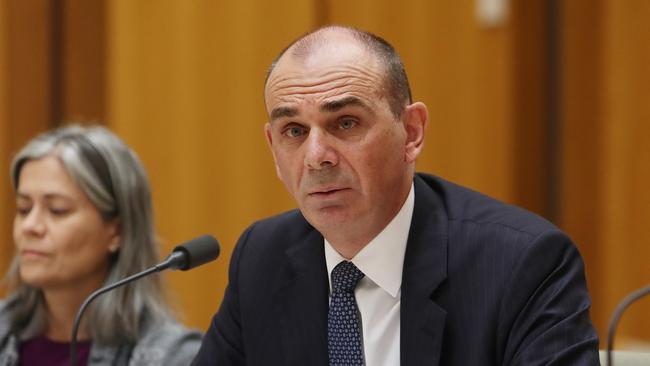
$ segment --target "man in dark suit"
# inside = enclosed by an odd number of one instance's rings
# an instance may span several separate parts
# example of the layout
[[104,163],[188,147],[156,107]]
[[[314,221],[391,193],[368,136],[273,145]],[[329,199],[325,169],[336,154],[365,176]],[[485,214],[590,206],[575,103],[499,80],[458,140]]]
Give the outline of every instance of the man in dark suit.
[[241,237],[231,259],[228,288],[193,364],[200,365],[598,365],[598,340],[589,317],[590,302],[580,256],[570,239],[553,225],[538,216],[429,175],[415,173],[415,161],[421,150],[428,117],[424,103],[412,102],[408,82],[399,57],[388,43],[372,34],[344,27],[326,27],[297,40],[276,59],[266,81],[265,98],[270,120],[266,126],[266,136],[276,164],[277,173],[297,202],[299,209],[252,224]]

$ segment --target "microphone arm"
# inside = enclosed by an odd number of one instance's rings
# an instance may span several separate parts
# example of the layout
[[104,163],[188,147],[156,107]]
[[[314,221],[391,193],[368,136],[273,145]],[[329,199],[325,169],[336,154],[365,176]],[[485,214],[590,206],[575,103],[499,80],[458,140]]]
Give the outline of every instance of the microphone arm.
[[220,251],[219,244],[215,238],[209,235],[203,235],[178,246],[174,248],[171,254],[162,262],[152,267],[94,291],[84,302],[77,312],[73,325],[70,348],[70,362],[71,366],[77,366],[77,360],[76,352],[77,344],[77,335],[80,322],[84,312],[91,302],[101,295],[116,288],[129,283],[153,273],[160,272],[167,269],[175,270],[179,269],[185,271],[209,262],[217,258]]
[[617,306],[613,314],[609,325],[607,337],[607,348],[606,352],[607,360],[607,366],[613,366],[612,359],[612,352],[616,328],[621,317],[624,311],[634,302],[650,293],[650,285],[649,285],[635,291],[624,298]]

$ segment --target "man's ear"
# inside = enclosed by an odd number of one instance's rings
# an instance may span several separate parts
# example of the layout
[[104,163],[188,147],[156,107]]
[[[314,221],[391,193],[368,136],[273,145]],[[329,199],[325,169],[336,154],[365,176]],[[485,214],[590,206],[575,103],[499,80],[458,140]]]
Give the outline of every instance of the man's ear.
[[408,164],[414,162],[419,155],[423,147],[425,132],[428,122],[428,112],[425,104],[420,102],[416,102],[406,107],[404,113],[404,120],[406,132],[405,157],[405,160]]
[[273,157],[276,170],[276,174],[281,181],[282,179],[281,174],[279,168],[277,158],[273,148],[273,141],[271,125],[268,121],[264,127],[266,140],[269,147],[271,151]]

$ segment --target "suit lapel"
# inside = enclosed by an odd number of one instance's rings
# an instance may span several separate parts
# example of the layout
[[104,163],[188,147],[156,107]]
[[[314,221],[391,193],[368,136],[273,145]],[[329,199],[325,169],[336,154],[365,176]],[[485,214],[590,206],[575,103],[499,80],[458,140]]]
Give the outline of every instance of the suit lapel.
[[415,184],[415,205],[404,262],[402,285],[401,314],[401,364],[413,366],[418,365],[438,365],[441,358],[442,344],[446,315],[446,311],[440,307],[432,300],[433,293],[447,277],[447,217],[443,203],[433,190],[417,175],[414,180]]
[[274,295],[275,312],[277,316],[284,356],[283,365],[321,365],[326,366],[328,362],[327,341],[328,282],[322,236],[315,230],[310,228],[299,242],[287,250],[287,268],[289,275],[284,285]]
[[[443,203],[433,190],[417,175],[414,179],[416,197],[414,210],[404,262],[402,283],[401,316],[401,364],[407,366],[438,365],[441,358],[446,312],[432,300],[434,293],[447,277],[447,217]],[[274,294],[275,313],[284,357],[283,365],[299,365],[328,366],[327,343],[328,280],[323,245],[323,238],[316,230],[310,227],[299,241],[286,251],[287,280]]]

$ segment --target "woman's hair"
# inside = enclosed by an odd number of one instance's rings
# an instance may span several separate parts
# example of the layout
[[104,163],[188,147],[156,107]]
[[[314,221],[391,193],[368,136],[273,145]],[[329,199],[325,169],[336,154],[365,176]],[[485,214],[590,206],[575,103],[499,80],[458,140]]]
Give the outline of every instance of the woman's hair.
[[[34,138],[15,156],[11,168],[11,177],[14,190],[18,189],[21,170],[27,162],[47,156],[55,156],[61,161],[68,173],[99,211],[105,220],[118,220],[120,243],[119,249],[111,258],[111,268],[105,284],[112,283],[155,265],[159,259],[157,242],[154,228],[151,197],[147,177],[142,165],[135,153],[119,138],[104,127],[83,127],[75,125],[49,131]],[[135,341],[139,336],[144,318],[156,322],[172,316],[164,297],[160,276],[150,276],[109,292],[97,298],[87,314],[87,331],[95,343],[118,344],[124,341]],[[19,275],[18,257],[14,257],[8,276],[14,287],[15,306],[9,308],[14,328],[23,329],[27,324],[36,325],[43,332],[46,323],[42,290],[30,286],[22,282]]]

